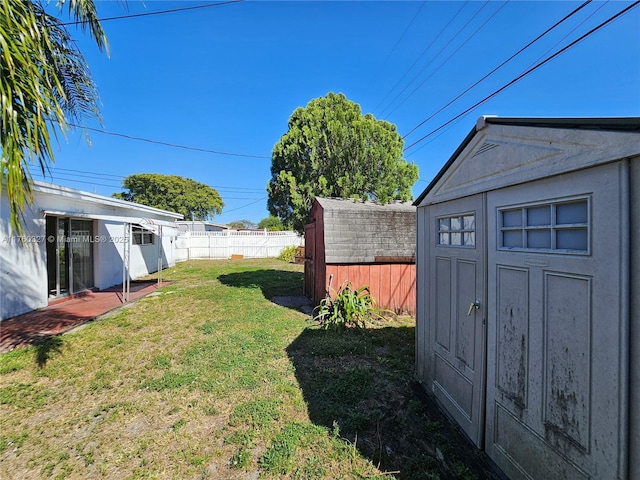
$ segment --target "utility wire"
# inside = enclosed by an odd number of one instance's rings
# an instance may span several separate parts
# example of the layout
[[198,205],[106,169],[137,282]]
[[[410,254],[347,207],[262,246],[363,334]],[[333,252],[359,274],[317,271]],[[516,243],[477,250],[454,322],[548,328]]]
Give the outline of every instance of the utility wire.
[[[229,0],[220,2],[172,9],[160,11],[126,15],[102,18],[103,19],[98,19],[99,22],[144,17],[164,14],[181,12],[191,10],[222,6],[242,2],[245,0]],[[90,22],[87,20],[83,21],[75,21],[62,23],[61,25],[80,25]]]
[[420,89],[420,87],[432,77],[463,47],[488,23],[509,3],[506,1],[488,18],[462,43],[428,76],[413,89],[408,96],[403,99],[394,109],[389,112],[387,116],[391,115]]
[[609,0],[605,0],[600,6],[581,22],[570,31],[551,47],[548,49],[535,60],[528,66],[530,67],[550,52],[559,45],[573,33],[609,3]]
[[417,125],[403,136],[403,139],[407,137],[420,127],[454,103],[463,96],[478,85],[521,53],[568,19],[590,3],[593,0],[588,0],[568,14],[563,18],[550,27],[512,55],[461,93],[438,110]]
[[[126,176],[72,169],[67,169],[53,166],[50,171],[49,175],[39,173],[38,175],[45,178],[51,177],[49,178],[59,177],[64,180],[70,180],[75,177],[103,180],[109,182],[118,182],[118,185],[113,185],[99,184],[103,186],[112,186],[115,188],[122,188],[121,182]],[[207,185],[212,188],[220,190],[230,190],[234,193],[246,193],[248,194],[260,192],[264,192],[264,188],[233,187],[227,186]],[[114,177],[113,179],[109,178],[99,178],[100,176],[105,177]]]
[[563,53],[574,46],[578,43],[626,13],[639,4],[640,0],[635,1],[635,2],[600,24],[552,55],[527,70],[500,88],[438,127],[422,137],[404,149],[404,151],[408,150],[461,117],[483,104],[523,78]]
[[444,32],[452,22],[456,19],[468,2],[465,2],[458,10],[455,14],[449,21],[440,31],[429,44],[422,52],[414,62],[405,72],[402,76],[394,85],[385,95],[375,108],[376,111],[383,103],[397,86],[399,86],[409,73],[431,47],[435,42]]
[[382,111],[381,115],[391,107],[394,103],[422,74],[447,48],[488,5],[489,1],[487,0],[459,30],[449,40],[427,64],[420,70],[390,102]]
[[120,133],[107,131],[69,123],[69,126],[88,130],[107,135],[117,136],[131,140],[140,141],[175,148],[206,153],[229,156],[238,157],[262,159],[270,159],[271,157],[255,155],[235,153],[225,152],[199,148],[148,139],[147,138],[137,137]]

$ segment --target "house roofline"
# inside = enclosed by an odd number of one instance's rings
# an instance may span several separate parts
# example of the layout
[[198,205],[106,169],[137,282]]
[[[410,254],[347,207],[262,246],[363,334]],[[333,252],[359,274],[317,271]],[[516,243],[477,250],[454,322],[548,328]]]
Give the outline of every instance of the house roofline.
[[151,214],[164,216],[179,220],[183,219],[183,215],[173,212],[128,201],[100,195],[55,184],[35,180],[33,183],[33,190],[45,194],[56,194],[64,196],[88,201],[112,207],[133,209]]

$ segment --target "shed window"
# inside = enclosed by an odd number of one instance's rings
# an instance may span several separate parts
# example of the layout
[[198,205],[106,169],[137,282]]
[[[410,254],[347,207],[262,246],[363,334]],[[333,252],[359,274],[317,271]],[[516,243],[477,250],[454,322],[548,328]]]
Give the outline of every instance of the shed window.
[[589,253],[589,198],[561,200],[542,204],[514,207],[510,207],[499,210],[500,249],[506,249],[545,251],[554,251],[560,253]]
[[475,214],[466,214],[448,217],[442,217],[437,219],[438,245],[462,247],[475,247]]
[[141,227],[140,226],[132,225],[132,243],[135,245],[149,245],[154,244],[154,233]]

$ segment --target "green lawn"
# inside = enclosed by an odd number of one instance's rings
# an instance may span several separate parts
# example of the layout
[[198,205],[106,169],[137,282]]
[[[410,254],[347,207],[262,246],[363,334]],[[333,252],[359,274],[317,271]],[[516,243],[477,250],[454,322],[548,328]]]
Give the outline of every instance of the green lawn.
[[[261,478],[304,479],[422,479],[455,477],[478,478],[442,431],[445,422],[431,413],[412,387],[414,327],[412,318],[395,319],[363,331],[350,330],[341,334],[316,328],[304,313],[271,303],[272,296],[302,294],[302,267],[271,259],[260,260],[184,262],[162,274],[173,283],[151,296],[72,333],[56,337],[41,345],[0,355],[0,472],[3,478],[89,478],[254,479]],[[450,457],[448,471],[437,459],[443,455]]]

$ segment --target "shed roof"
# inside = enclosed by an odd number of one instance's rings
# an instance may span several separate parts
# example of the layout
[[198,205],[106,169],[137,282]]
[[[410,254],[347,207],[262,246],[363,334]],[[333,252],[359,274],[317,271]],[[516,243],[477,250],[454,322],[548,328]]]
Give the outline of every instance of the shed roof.
[[[619,159],[640,154],[640,117],[510,117],[482,116],[426,188],[415,201],[414,205],[422,204],[426,197],[434,196],[434,190],[442,183],[444,178],[452,175],[453,165],[464,161],[464,157],[474,157],[493,150],[491,154],[477,159],[482,165],[483,174],[477,176],[477,181],[467,178],[466,186],[461,184],[454,195],[461,196],[467,195],[529,180],[534,174],[541,178]],[[498,151],[493,148],[502,146],[509,147],[501,149],[504,156],[511,147],[511,155],[515,152],[514,148],[529,149],[519,165],[517,159],[510,165],[495,165]],[[486,181],[492,170],[503,178],[499,181]],[[446,195],[440,195],[440,201],[454,198],[453,189]],[[529,178],[520,171],[515,171],[520,167],[531,170]]]
[[316,201],[323,211],[324,227],[325,263],[348,264],[411,262],[415,256],[416,220],[416,207],[409,202],[399,202],[383,205],[373,202],[360,202],[352,200],[321,198],[317,196]]

